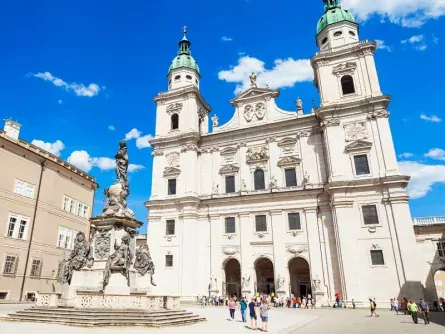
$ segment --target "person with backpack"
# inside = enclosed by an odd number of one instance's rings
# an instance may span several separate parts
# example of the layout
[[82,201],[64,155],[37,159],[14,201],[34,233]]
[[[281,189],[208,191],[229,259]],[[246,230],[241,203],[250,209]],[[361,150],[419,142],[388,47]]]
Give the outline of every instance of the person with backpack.
[[369,299],[370,305],[371,317],[379,317],[379,316],[376,312],[376,305],[375,298],[373,301],[370,297]]

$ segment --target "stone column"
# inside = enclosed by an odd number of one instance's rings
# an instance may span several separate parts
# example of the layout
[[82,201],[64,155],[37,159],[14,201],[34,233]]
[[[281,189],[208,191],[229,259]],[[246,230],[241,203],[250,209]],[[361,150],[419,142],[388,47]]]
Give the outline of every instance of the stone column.
[[326,284],[327,280],[324,274],[321,246],[321,240],[319,230],[321,228],[317,213],[317,207],[312,207],[310,208],[305,208],[304,212],[306,220],[306,224],[310,265],[310,274],[313,299],[314,297],[318,306],[329,305],[328,300]]

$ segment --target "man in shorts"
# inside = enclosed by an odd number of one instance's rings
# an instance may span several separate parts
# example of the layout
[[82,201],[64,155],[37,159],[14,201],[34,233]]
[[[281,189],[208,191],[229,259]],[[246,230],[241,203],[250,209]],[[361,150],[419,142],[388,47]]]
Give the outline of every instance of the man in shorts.
[[268,332],[268,310],[270,309],[268,303],[266,299],[263,299],[262,303],[260,306],[260,314],[262,322],[262,331],[264,332]]
[[251,321],[251,328],[252,330],[256,330],[257,324],[257,317],[255,309],[256,305],[255,300],[255,298],[252,298],[251,301],[248,306],[249,308],[249,313]]

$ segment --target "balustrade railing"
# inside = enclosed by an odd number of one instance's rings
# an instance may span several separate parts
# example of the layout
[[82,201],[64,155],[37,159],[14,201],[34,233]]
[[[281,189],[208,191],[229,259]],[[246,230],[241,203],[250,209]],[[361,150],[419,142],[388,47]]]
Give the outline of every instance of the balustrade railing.
[[420,226],[425,225],[430,225],[445,224],[445,216],[436,216],[432,217],[427,217],[413,218],[413,224],[416,225]]

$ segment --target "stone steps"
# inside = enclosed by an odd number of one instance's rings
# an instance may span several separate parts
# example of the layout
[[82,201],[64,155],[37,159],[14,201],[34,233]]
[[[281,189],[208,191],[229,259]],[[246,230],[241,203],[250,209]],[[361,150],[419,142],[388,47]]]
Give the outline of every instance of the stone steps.
[[186,325],[204,321],[207,319],[183,310],[161,310],[151,311],[125,310],[109,310],[107,309],[101,310],[54,308],[37,308],[35,307],[11,314],[1,320],[8,321],[24,322],[47,323],[74,326],[96,327],[115,326],[141,326],[152,327],[173,326]]

